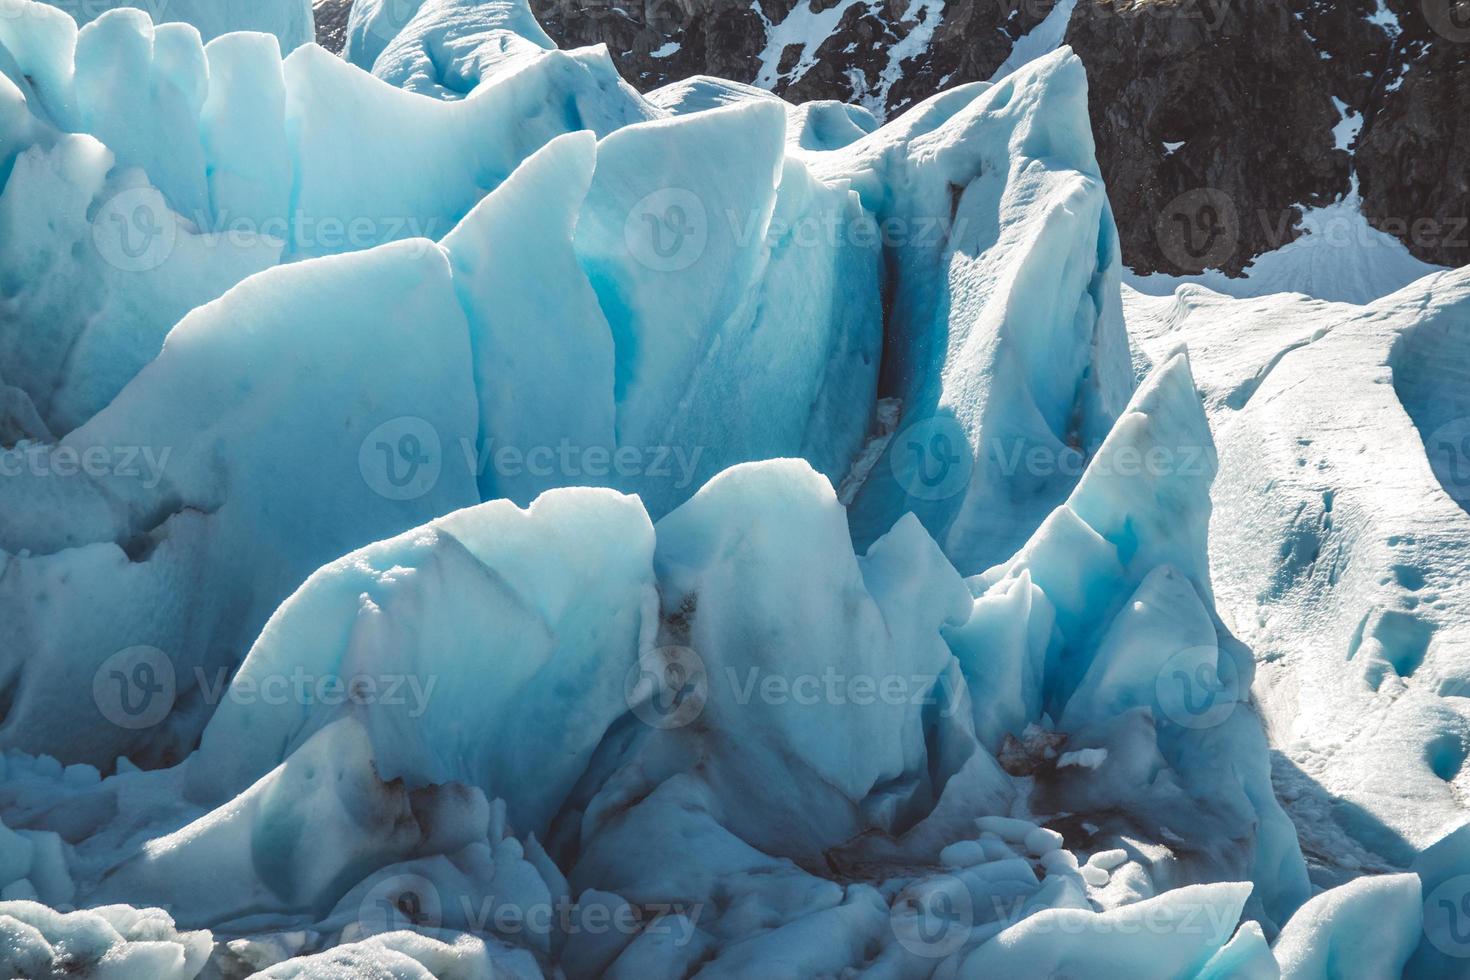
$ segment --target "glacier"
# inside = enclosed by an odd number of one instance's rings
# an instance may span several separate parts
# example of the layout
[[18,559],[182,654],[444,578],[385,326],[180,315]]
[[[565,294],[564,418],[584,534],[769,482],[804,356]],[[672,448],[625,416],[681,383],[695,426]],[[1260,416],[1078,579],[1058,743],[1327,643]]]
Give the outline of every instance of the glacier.
[[1192,283],[1155,298],[1125,285],[1115,225],[1094,156],[1082,64],[1064,46],[881,122],[861,106],[789,103],[748,86],[699,77],[642,95],[618,77],[605,48],[558,51],[520,0],[356,3],[344,60],[273,26],[115,9],[87,19],[33,0],[5,0],[20,16],[0,16],[0,969],[17,976],[202,977],[864,976],[1457,977],[1469,970],[1470,840],[1463,798],[1470,744],[1465,618],[1470,272],[1440,271],[1366,304],[1287,293],[1232,298]]
[[[194,27],[206,42],[231,32],[259,32],[274,35],[286,52],[314,40],[314,20],[311,0],[44,0],[49,4],[66,12],[81,25],[86,25],[113,9],[136,9],[144,11],[155,24],[180,23]],[[23,9],[25,4],[9,3],[17,15],[31,15],[32,11]]]

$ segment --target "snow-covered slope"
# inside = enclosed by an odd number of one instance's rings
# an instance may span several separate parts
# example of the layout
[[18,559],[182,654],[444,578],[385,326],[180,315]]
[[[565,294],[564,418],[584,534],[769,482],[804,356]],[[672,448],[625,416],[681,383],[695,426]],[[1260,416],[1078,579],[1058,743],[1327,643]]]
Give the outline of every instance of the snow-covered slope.
[[1304,209],[1301,227],[1303,236],[1259,256],[1241,276],[1233,279],[1216,270],[1184,276],[1124,274],[1127,284],[1146,294],[1168,296],[1185,284],[1201,285],[1215,292],[1239,298],[1261,298],[1283,293],[1295,293],[1330,302],[1368,304],[1443,269],[1415,258],[1399,240],[1372,227],[1363,215],[1357,190],[1325,207]]
[[1216,486],[1211,546],[1217,596],[1234,629],[1256,651],[1258,697],[1279,749],[1277,784],[1303,831],[1305,848],[1328,882],[1365,870],[1406,867],[1418,851],[1465,822],[1463,761],[1470,743],[1470,715],[1463,696],[1470,678],[1470,619],[1466,618],[1470,527],[1465,478],[1467,345],[1470,341],[1470,271],[1432,276],[1367,307],[1325,303],[1290,294],[1239,301],[1188,286],[1174,298],[1129,297],[1133,336],[1147,359],[1189,343],[1220,450],[1223,477]]

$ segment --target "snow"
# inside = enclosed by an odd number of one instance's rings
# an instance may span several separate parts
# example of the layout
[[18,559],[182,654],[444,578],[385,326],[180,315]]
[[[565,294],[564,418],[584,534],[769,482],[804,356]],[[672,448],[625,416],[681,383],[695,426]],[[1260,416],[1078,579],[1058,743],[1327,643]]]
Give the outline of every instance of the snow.
[[0,935],[4,936],[5,950],[0,959],[6,969],[16,975],[46,976],[58,962],[68,963],[68,969],[104,980],[194,980],[210,954],[211,942],[208,932],[177,932],[168,914],[156,909],[139,911],[118,905],[64,914],[29,901],[0,901]]
[[991,84],[1001,82],[1022,67],[1049,54],[1062,46],[1077,0],[1057,0],[1043,20],[1015,42],[1008,57],[990,77]]
[[1284,976],[1315,980],[1403,976],[1405,963],[1422,939],[1421,884],[1415,873],[1362,878],[1319,895],[1303,906],[1283,931],[1272,948]]
[[1057,767],[1077,766],[1089,769],[1097,769],[1107,760],[1107,749],[1083,749],[1075,752],[1064,753],[1058,758]]
[[[1158,273],[1142,276],[1128,270],[1123,281],[1131,288],[1153,296],[1168,296],[1185,284],[1195,284],[1242,300],[1294,292],[1325,301],[1367,304],[1443,269],[1415,258],[1398,238],[1372,227],[1362,213],[1355,177],[1353,189],[1344,198],[1323,207],[1302,209],[1301,236],[1254,259],[1241,277],[1231,278],[1214,269],[1198,275],[1174,277]],[[1348,146],[1362,121],[1359,115],[1338,125],[1339,146]]]
[[[827,38],[831,36],[847,11],[862,0],[840,0],[817,11],[812,0],[798,0],[782,20],[774,25],[767,21],[766,46],[758,57],[760,65],[754,80],[755,85],[764,89],[773,89],[779,80],[792,83],[800,79],[813,65],[816,51]],[[784,73],[779,69],[785,50],[789,45],[801,45],[801,53],[793,67]]]
[[321,953],[287,960],[252,975],[263,980],[328,980],[345,976],[369,976],[395,980],[435,980],[439,978],[478,980],[491,977],[518,980],[541,977],[541,973],[529,954],[463,934],[455,934],[437,938],[406,930],[374,936]]
[[1386,0],[1376,0],[1376,10],[1367,20],[1385,30],[1391,38],[1397,39],[1402,33],[1402,29],[1398,14],[1391,7]]
[[1334,129],[1334,136],[1336,148],[1340,150],[1351,151],[1364,123],[1362,114],[1355,112],[1340,99],[1333,97],[1333,102],[1339,113],[1341,120]]
[[903,75],[905,62],[921,57],[925,53],[944,14],[944,0],[911,0],[900,18],[900,22],[914,25],[898,41],[887,48],[887,63],[880,74],[877,87],[863,96],[862,103],[875,114],[880,114],[886,109],[890,89]]
[[344,58],[398,87],[442,98],[460,98],[497,74],[517,69],[555,46],[532,15],[525,0],[368,0],[354,6],[349,19]]
[[1239,301],[1190,286],[1171,299],[1129,298],[1130,316],[1145,361],[1188,342],[1219,447],[1223,477],[1215,492],[1216,517],[1211,526],[1212,567],[1221,608],[1260,661],[1255,693],[1283,754],[1276,778],[1290,787],[1288,804],[1314,857],[1316,878],[1333,884],[1360,867],[1399,868],[1464,820],[1458,785],[1467,721],[1458,696],[1465,674],[1461,582],[1467,513],[1454,467],[1454,419],[1464,414],[1462,337],[1468,281],[1463,271],[1435,275],[1365,307],[1284,295]]

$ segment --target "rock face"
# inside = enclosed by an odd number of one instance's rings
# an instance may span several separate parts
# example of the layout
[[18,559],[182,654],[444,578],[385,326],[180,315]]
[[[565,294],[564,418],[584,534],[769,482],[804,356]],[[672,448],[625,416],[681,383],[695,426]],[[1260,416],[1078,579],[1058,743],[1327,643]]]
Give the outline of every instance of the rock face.
[[766,25],[756,4],[734,0],[591,0],[572,3],[565,0],[531,0],[532,9],[548,33],[564,48],[606,43],[625,79],[644,90],[702,73],[743,81],[754,81],[758,72],[760,54],[766,43]]
[[1119,221],[1124,251],[1136,271],[1188,274],[1215,267],[1237,275],[1250,258],[1294,238],[1298,204],[1323,205],[1349,191],[1350,154],[1336,147],[1333,130],[1341,118],[1332,101],[1335,79],[1298,18],[1278,0],[1210,5],[1192,2],[1129,3],[1105,0],[1078,5],[1066,38],[1083,59],[1089,75],[1089,96],[1100,165]]
[[1454,266],[1470,264],[1470,85],[1470,1],[1426,0],[1422,5],[1394,0],[1389,5],[1402,10],[1399,20],[1403,32],[1395,40],[1389,67],[1366,99],[1366,121],[1356,154],[1365,215],[1374,226],[1403,240],[1415,255],[1427,261]]
[[[1097,152],[1121,229],[1126,263],[1137,272],[1191,273],[1213,268],[1237,275],[1257,256],[1299,236],[1300,208],[1325,205],[1351,192],[1357,178],[1365,214],[1374,226],[1398,238],[1424,261],[1450,265],[1470,264],[1470,115],[1470,0],[1076,0],[1062,39],[1080,54],[1087,68]],[[605,43],[625,77],[644,90],[702,73],[754,83],[796,102],[835,98],[890,115],[948,86],[990,78],[1062,0],[794,0],[533,0],[532,7],[550,35],[563,47]],[[318,23],[333,38],[323,7],[345,7],[345,0],[319,0]]]
[[340,53],[345,45],[347,21],[352,7],[352,0],[314,0],[313,7],[317,44],[334,53]]

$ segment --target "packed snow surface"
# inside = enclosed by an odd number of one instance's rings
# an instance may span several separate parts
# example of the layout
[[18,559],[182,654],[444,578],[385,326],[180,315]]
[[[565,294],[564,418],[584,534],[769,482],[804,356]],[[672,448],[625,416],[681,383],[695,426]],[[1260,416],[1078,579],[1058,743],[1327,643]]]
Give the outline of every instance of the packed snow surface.
[[[0,18],[0,862],[0,973],[32,977],[502,977],[1460,977],[1470,968],[1470,830],[1464,829],[1470,732],[1470,274],[1313,259],[1313,282],[1364,287],[1238,299],[1190,284],[1157,298],[1123,286],[1117,233],[1094,156],[1083,67],[1059,42],[1072,6],[1059,3],[998,80],[947,90],[884,125],[858,106],[787,103],[753,87],[696,77],[641,96],[618,77],[604,48],[556,51],[521,0],[360,0],[343,59],[266,33],[225,33],[121,8],[82,19],[32,0],[3,0],[22,15]],[[772,31],[801,40],[844,8],[800,3]]]

